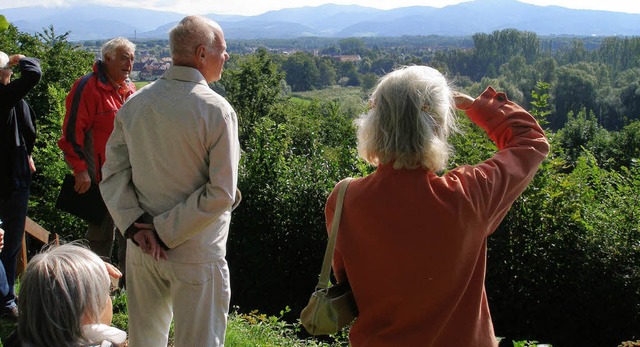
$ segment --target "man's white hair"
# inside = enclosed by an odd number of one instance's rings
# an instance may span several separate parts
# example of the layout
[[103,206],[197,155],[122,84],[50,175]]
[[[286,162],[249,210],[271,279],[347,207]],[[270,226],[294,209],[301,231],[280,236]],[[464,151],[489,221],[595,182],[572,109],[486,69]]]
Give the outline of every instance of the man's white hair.
[[113,58],[115,58],[116,51],[120,48],[129,50],[135,52],[136,45],[124,37],[116,37],[104,43],[101,47],[101,59],[105,61],[107,56]]
[[202,16],[196,15],[184,17],[170,32],[169,36],[170,54],[174,60],[187,59],[195,55],[198,46],[203,45],[208,48],[217,49],[216,36],[216,32],[222,32],[220,25],[212,20]]

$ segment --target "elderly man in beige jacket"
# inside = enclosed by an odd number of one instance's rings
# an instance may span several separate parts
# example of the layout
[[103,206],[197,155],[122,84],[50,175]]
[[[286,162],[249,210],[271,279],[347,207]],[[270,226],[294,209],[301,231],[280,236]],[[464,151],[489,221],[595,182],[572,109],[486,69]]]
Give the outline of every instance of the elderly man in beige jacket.
[[114,130],[107,144],[106,156],[100,188],[106,204],[116,224],[129,240],[127,259],[127,282],[130,346],[166,346],[172,316],[175,321],[175,347],[224,346],[230,295],[229,271],[226,259],[226,245],[232,209],[240,200],[237,190],[237,177],[240,154],[236,113],[227,101],[207,85],[220,79],[223,66],[228,57],[223,31],[217,23],[200,16],[187,16],[170,31],[170,46],[173,64],[159,80],[143,88],[126,102],[116,116]]

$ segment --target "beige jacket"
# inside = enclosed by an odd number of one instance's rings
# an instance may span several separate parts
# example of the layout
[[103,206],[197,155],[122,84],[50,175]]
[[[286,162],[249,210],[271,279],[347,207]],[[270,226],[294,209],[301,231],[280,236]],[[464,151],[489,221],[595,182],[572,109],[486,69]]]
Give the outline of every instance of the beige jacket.
[[187,263],[202,263],[225,257],[227,239],[232,207],[236,201],[237,180],[240,155],[237,118],[236,113],[227,101],[211,89],[199,71],[190,67],[173,66],[157,81],[143,88],[129,99],[117,113],[113,132],[106,145],[106,161],[103,167],[103,179],[100,186],[104,200],[119,230],[125,230],[146,212],[154,217],[153,222],[159,236],[170,249],[168,253],[169,261]]

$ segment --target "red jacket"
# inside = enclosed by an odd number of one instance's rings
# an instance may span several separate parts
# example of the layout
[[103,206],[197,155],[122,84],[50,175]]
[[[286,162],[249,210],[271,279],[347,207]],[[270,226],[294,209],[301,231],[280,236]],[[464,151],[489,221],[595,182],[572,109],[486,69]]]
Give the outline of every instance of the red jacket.
[[[360,312],[350,331],[350,342],[353,347],[389,347],[404,346],[437,347],[459,346],[480,347],[497,346],[484,285],[486,262],[487,238],[498,226],[515,200],[525,189],[549,151],[549,146],[542,130],[533,117],[519,106],[508,100],[505,95],[489,88],[465,111],[471,120],[485,130],[499,149],[493,157],[479,164],[461,166],[441,175],[422,169],[393,169],[392,165],[379,165],[375,173],[351,183],[346,192],[334,258],[334,268],[338,283],[348,278]],[[331,225],[337,195],[334,189],[326,205],[327,225]]]
[[[105,149],[106,143],[113,129],[115,115],[127,98],[136,91],[135,85],[128,80],[124,83],[129,87],[118,90],[108,81],[102,60],[97,60],[93,67],[93,72],[86,82],[79,98],[75,95],[79,84],[83,78],[77,80],[66,98],[66,112],[62,132],[62,136],[58,143],[59,148],[63,151],[66,161],[72,167],[74,174],[88,169],[90,176],[95,183],[99,183],[101,179],[101,168],[105,161]],[[72,113],[74,102],[76,111]]]

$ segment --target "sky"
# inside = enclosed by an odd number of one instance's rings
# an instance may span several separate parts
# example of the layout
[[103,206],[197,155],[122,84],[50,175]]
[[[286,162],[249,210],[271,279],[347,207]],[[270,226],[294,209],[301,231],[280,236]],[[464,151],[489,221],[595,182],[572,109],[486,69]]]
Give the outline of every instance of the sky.
[[[82,4],[96,4],[126,7],[138,7],[189,14],[207,14],[211,13],[220,14],[255,15],[274,10],[310,6],[317,6],[327,3],[346,5],[352,4],[383,9],[413,6],[423,6],[442,7],[471,0],[228,0],[224,1],[204,0],[19,0],[0,0],[0,9],[28,6],[74,6]],[[633,0],[520,0],[518,1],[543,6],[553,5],[577,9],[588,9],[633,13],[640,14],[640,1]]]

